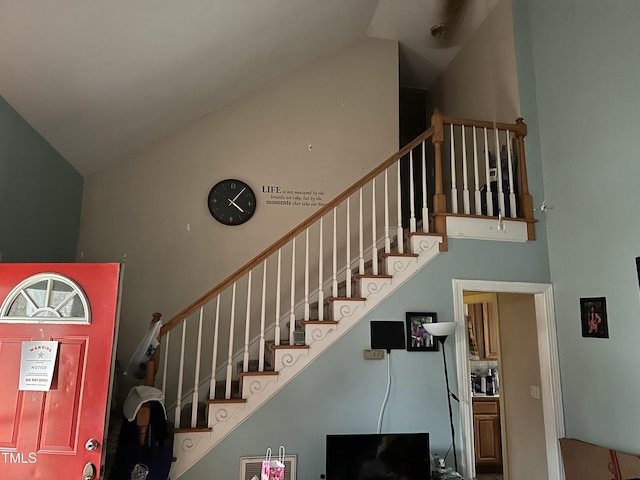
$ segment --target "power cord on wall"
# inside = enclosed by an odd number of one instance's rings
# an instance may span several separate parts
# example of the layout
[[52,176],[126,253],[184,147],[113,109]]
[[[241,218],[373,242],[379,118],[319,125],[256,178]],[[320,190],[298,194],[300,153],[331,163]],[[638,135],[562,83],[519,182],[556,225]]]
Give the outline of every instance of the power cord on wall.
[[377,432],[379,434],[381,433],[383,418],[384,413],[388,399],[390,391],[391,380],[390,367],[390,356],[391,350],[387,348],[387,386],[380,412],[379,417]]

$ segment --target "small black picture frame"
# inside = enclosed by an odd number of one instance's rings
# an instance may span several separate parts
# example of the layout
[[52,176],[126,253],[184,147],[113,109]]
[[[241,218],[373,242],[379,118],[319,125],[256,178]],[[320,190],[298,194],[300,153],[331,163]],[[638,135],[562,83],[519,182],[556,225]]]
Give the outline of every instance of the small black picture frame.
[[406,312],[406,331],[407,339],[406,343],[408,351],[439,351],[438,342],[421,326],[426,323],[437,323],[437,314],[432,312]]
[[597,338],[609,338],[606,304],[606,297],[591,297],[589,298],[580,298],[580,306],[582,333],[582,337]]

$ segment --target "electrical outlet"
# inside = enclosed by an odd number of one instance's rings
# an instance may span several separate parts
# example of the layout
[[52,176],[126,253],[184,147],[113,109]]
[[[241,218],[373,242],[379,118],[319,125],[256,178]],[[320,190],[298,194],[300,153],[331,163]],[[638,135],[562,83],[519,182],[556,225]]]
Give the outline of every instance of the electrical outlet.
[[366,349],[364,350],[363,351],[363,358],[366,360],[380,360],[384,359],[384,357],[385,351],[381,349]]
[[532,398],[536,399],[540,399],[540,388],[539,386],[531,385],[530,388],[530,393]]

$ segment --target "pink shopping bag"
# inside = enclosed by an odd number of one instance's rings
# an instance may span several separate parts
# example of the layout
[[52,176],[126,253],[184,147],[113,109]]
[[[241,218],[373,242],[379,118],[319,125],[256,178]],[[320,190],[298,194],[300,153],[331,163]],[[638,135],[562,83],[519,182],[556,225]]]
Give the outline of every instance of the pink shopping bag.
[[284,446],[280,446],[279,451],[279,456],[277,460],[271,460],[271,449],[267,448],[265,459],[262,463],[261,474],[261,480],[284,480],[284,474],[285,466],[284,464],[285,450]]

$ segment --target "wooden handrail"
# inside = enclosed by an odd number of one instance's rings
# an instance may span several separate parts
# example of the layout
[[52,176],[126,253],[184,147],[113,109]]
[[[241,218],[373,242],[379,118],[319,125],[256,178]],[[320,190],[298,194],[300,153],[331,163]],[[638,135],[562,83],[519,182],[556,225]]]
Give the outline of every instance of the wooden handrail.
[[[359,189],[364,186],[431,136],[435,149],[435,166],[436,188],[434,199],[434,214],[446,213],[446,202],[442,184],[441,146],[444,137],[443,124],[473,126],[483,128],[494,128],[513,131],[520,141],[520,162],[524,164],[524,156],[523,139],[526,134],[526,124],[520,119],[514,124],[500,123],[487,121],[460,119],[444,116],[436,108],[432,117],[432,125],[423,133],[371,171],[278,240],[264,250],[172,318],[161,327],[160,338],[170,331],[227,288],[276,252],[290,241],[342,203]],[[526,184],[526,169],[520,168],[524,175],[523,180]]]
[[452,118],[454,117],[441,116],[443,124],[450,124],[462,126],[503,130],[508,130],[517,134],[521,133],[526,136],[526,126],[520,117],[515,124],[476,120],[471,120]]
[[388,159],[352,185],[339,195],[259,254],[179,313],[162,326],[160,333],[160,337],[166,334],[228,287],[273,254],[291,240],[343,202],[360,188],[364,186],[432,135],[431,127],[422,134],[390,157]]

